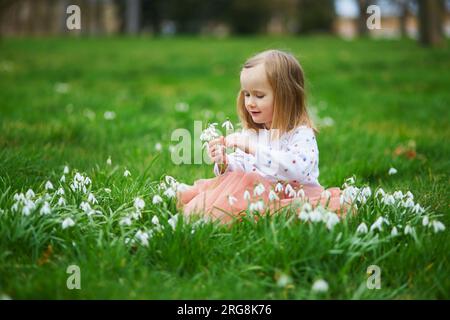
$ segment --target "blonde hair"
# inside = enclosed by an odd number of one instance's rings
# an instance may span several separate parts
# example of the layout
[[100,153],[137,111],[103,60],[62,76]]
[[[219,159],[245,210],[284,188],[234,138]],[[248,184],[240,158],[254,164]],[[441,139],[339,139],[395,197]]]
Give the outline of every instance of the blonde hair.
[[[266,74],[270,85],[274,93],[274,104],[272,124],[270,129],[278,129],[278,134],[283,134],[288,132],[300,125],[305,125],[318,132],[308,114],[306,106],[305,85],[304,74],[301,65],[292,54],[278,50],[268,50],[257,54],[247,60],[242,68],[251,68],[261,63],[264,63]],[[237,97],[237,111],[243,128],[256,130],[264,128],[264,124],[259,124],[255,123],[245,107],[245,99],[242,90],[240,90]]]

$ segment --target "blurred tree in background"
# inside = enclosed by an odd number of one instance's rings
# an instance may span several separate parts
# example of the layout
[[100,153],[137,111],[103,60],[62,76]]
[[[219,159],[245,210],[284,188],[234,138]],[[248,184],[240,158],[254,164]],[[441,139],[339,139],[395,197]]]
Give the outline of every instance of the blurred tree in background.
[[[259,0],[75,0],[0,0],[0,35],[20,36],[39,35],[98,35],[123,33],[132,34],[142,33],[156,35],[187,34],[207,34],[225,36],[231,34],[300,34],[320,32],[331,33],[346,37],[363,36],[383,36],[396,37],[405,36],[417,38],[423,45],[430,46],[442,44],[446,35],[450,37],[450,0]],[[81,9],[82,29],[68,32],[65,21],[67,17],[66,8],[70,4],[78,5]],[[382,30],[367,30],[368,7],[374,4],[381,8]],[[337,6],[355,12],[349,16],[338,11]]]
[[443,22],[445,11],[446,13],[444,0],[418,0],[419,8],[420,34],[420,41],[423,45],[432,46],[438,45],[442,43],[444,38],[443,29]]
[[334,0],[324,0],[320,1],[314,0],[299,0],[299,13],[298,17],[300,26],[299,31],[300,33],[319,32],[331,32],[333,27],[333,22],[335,18]]

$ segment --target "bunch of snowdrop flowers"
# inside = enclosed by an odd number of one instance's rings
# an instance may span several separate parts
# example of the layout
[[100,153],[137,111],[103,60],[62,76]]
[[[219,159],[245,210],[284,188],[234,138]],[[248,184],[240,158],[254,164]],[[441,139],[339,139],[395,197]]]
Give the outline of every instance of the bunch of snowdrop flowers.
[[313,208],[309,202],[305,202],[301,208],[300,213],[299,211],[298,217],[301,221],[305,222],[318,223],[323,223],[326,225],[327,229],[332,230],[336,224],[340,223],[340,219],[336,213],[329,211],[325,208],[319,205]]
[[[208,127],[204,130],[203,130],[200,136],[200,139],[203,143],[202,148],[207,147],[209,142],[217,138],[221,135],[219,131],[217,129],[218,123],[212,123],[208,125]],[[228,119],[224,122],[223,122],[222,126],[226,131],[227,132],[235,130],[233,125],[229,119]]]
[[74,192],[78,192],[82,191],[85,195],[88,191],[88,187],[91,183],[92,182],[90,178],[81,174],[77,172],[74,176],[72,183],[71,182],[70,187]]
[[[169,199],[174,198],[176,198],[177,194],[177,192],[185,191],[187,189],[187,185],[183,183],[178,182],[176,179],[171,176],[167,175],[164,181],[159,184],[159,188],[160,192]],[[161,197],[162,196],[156,195],[153,198],[153,204],[155,204],[159,203],[163,201]]]
[[208,125],[208,127],[204,130],[203,130],[200,136],[200,140],[203,142],[202,148],[207,147],[209,142],[219,137],[220,137],[220,135],[216,128],[216,126],[219,124],[215,123],[212,123]]
[[18,193],[14,194],[13,199],[14,199],[14,203],[11,208],[12,213],[13,212],[20,212],[24,215],[27,216],[31,214],[37,207],[37,205],[33,199],[35,195],[32,189],[30,189],[26,192],[26,196],[22,193],[18,194]]
[[[359,206],[357,213],[340,216],[322,206],[313,207],[308,201],[303,190],[296,190],[290,185],[276,184],[273,189],[261,183],[256,185],[253,190],[246,190],[243,195],[248,204],[250,212],[268,209],[262,198],[263,194],[268,194],[269,203],[279,202],[282,193],[294,199],[293,203],[298,221],[311,226],[324,225],[330,232],[345,219],[358,219],[355,228],[355,239],[366,239],[365,233],[368,237],[383,234],[393,238],[402,235],[416,237],[416,232],[427,230],[437,233],[446,230],[445,225],[437,219],[438,215],[431,213],[416,202],[414,196],[410,191],[404,192],[399,190],[389,193],[380,188],[373,190],[368,186],[357,187],[353,178],[346,180],[341,194],[341,203]],[[82,226],[94,219],[105,217],[100,209],[102,201],[97,200],[97,193],[93,190],[91,178],[75,171],[71,183],[65,184],[65,177],[70,173],[67,165],[58,186],[50,181],[43,183],[39,191],[30,190],[16,193],[11,197],[11,209],[0,210],[0,217],[8,215],[10,211],[13,217],[37,217],[44,216],[59,224],[62,230],[74,228],[78,225]],[[170,213],[168,205],[171,199],[176,198],[178,191],[186,190],[186,185],[167,175],[160,183],[155,185],[154,194],[150,195],[151,210],[145,211],[147,198],[137,194],[132,201],[122,206],[117,211],[117,221],[121,228],[128,236],[126,242],[148,247],[152,238],[160,233],[186,229],[180,222],[189,222],[190,218],[180,217],[178,213]],[[213,219],[208,217],[203,217],[190,225],[192,233]],[[155,214],[144,220],[141,213],[151,211],[162,212],[162,216]],[[228,200],[231,206],[236,202],[238,195],[228,195]],[[329,199],[331,194],[325,189],[321,195],[321,199]],[[108,193],[112,192],[107,188],[100,188]],[[92,228],[101,224],[91,223]]]
[[[49,215],[55,213],[61,213],[60,209],[67,206],[67,202],[65,196],[66,192],[62,184],[56,191],[51,181],[47,181],[44,185],[44,193],[39,196],[30,188],[25,194],[21,193],[14,194],[13,198],[14,202],[11,208],[11,212],[21,212],[24,216],[28,216],[37,211],[41,215]],[[81,211],[89,216],[93,214],[101,214],[101,211],[92,209],[91,205],[99,204],[93,193],[91,192],[89,187],[92,183],[90,178],[79,173],[74,174],[73,182],[70,185],[70,189],[74,192],[80,192],[84,198],[80,205]],[[75,225],[75,221],[70,217],[57,216],[63,219],[61,225],[63,230]],[[67,180],[65,178],[69,171],[68,166],[65,166],[60,182],[63,183]],[[73,207],[69,210],[73,212]]]
[[[403,193],[400,189],[391,193],[386,192],[381,188],[377,188],[373,196],[370,187],[357,188],[354,184],[354,179],[349,177],[344,185],[341,197],[341,204],[350,204],[356,207],[363,205],[372,197],[374,205],[376,209],[376,220],[372,223],[364,221],[359,224],[356,230],[356,234],[362,234],[382,232],[389,228],[391,236],[398,236],[403,230],[403,234],[415,236],[416,232],[416,227],[420,227],[420,220],[423,227],[429,226],[435,233],[445,231],[445,225],[430,214],[418,203],[414,203],[414,195],[409,191]],[[388,214],[390,211],[395,213]],[[388,212],[383,214],[380,212]]]

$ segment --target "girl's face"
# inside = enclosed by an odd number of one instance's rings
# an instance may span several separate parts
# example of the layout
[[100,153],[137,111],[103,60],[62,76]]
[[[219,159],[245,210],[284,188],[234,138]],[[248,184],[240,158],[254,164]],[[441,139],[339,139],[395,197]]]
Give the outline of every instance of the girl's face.
[[245,97],[244,101],[247,112],[250,114],[254,122],[258,124],[264,124],[266,128],[270,128],[273,116],[273,108],[274,96],[273,91],[268,81],[265,70],[264,64],[261,63],[251,68],[244,68],[241,73],[240,79],[241,85],[241,91]]

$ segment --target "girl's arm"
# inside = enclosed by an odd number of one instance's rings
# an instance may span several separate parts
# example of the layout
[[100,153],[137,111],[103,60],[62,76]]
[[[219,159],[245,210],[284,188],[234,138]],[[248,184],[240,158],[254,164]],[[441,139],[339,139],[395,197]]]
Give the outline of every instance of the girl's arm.
[[280,145],[272,147],[262,143],[249,143],[237,138],[229,143],[248,153],[250,158],[254,156],[255,161],[254,166],[259,171],[265,175],[274,177],[275,179],[292,181],[295,180],[302,183],[312,183],[316,182],[317,177],[313,176],[315,172],[315,168],[318,167],[318,149],[313,130],[306,127],[296,129],[287,146],[282,150]]

